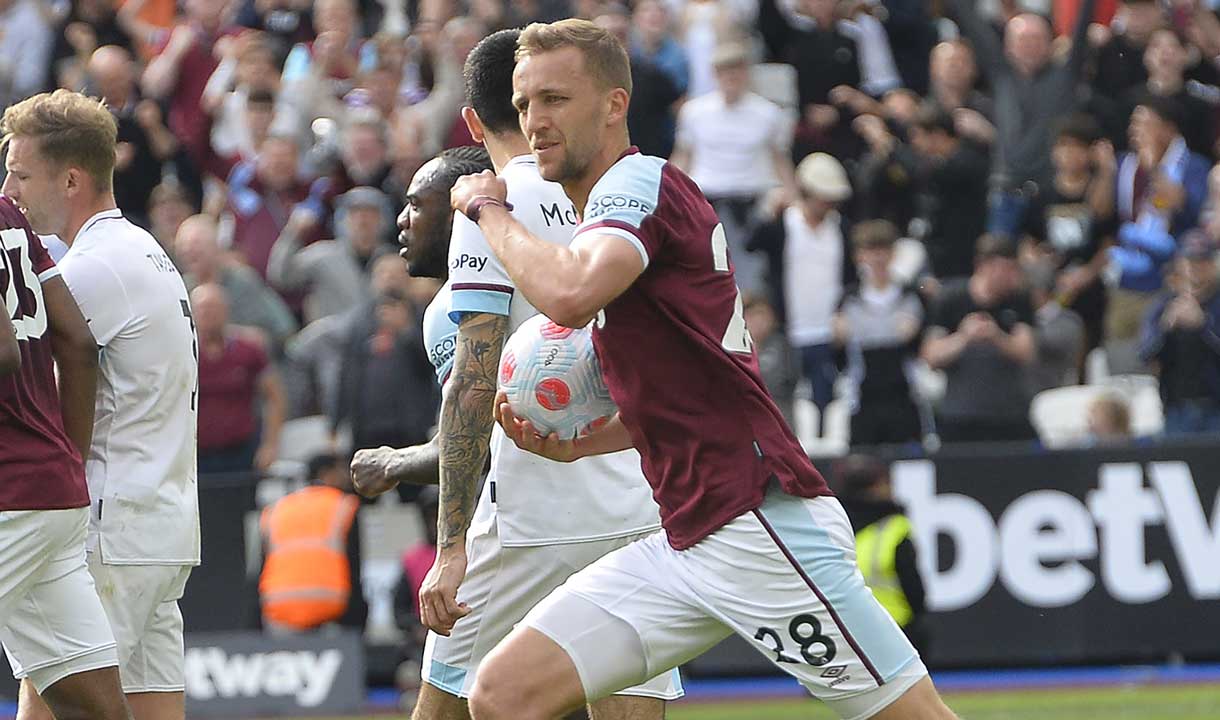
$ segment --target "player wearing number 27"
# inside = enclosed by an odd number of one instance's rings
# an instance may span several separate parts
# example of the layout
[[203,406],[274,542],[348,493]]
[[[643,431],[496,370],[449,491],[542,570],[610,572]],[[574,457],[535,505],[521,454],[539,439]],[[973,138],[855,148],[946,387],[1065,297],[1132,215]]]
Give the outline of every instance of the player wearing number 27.
[[513,82],[515,107],[543,178],[561,183],[583,217],[570,246],[549,244],[533,236],[505,209],[505,184],[489,172],[463,177],[451,192],[452,206],[476,222],[519,291],[540,311],[562,325],[579,327],[595,319],[594,344],[620,415],[602,430],[576,442],[539,437],[497,400],[504,430],[517,445],[559,461],[635,447],[660,508],[664,531],[615,551],[575,575],[535,607],[480,666],[469,703],[475,720],[551,718],[682,663],[736,631],[843,717],[917,720],[951,718],[913,647],[866,587],[856,567],[851,525],[764,389],[746,326],[722,229],[711,207],[692,181],[675,167],[631,149],[625,124],[631,85],[627,54],[613,37],[583,20],[529,26],[520,36]]
[[[62,90],[30,98],[7,109],[0,124],[8,150],[3,192],[13,199],[39,234],[57,234],[70,248],[60,263],[62,276],[88,323],[100,352],[93,439],[84,464],[91,505],[87,545],[89,566],[118,645],[120,677],[136,720],[173,720],[184,716],[182,618],[177,605],[191,569],[200,559],[196,474],[197,345],[186,288],[176,268],[150,234],[128,222],[116,207],[112,189],[116,129],[114,119],[102,103],[79,94]],[[19,701],[22,718],[51,717],[28,683],[23,683]],[[34,670],[13,662],[18,677]]]

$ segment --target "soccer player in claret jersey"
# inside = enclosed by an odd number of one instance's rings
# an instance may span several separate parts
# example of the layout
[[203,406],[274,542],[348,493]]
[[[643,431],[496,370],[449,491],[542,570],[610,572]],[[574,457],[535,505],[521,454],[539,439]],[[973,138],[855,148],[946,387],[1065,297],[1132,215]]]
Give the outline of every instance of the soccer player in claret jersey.
[[[91,443],[98,358],[92,335],[49,254],[10,199],[0,197],[0,635],[14,669],[28,668],[28,681],[42,694],[58,718],[122,720],[131,718],[121,692],[115,641],[86,563],[85,543],[90,501],[81,457]],[[57,390],[55,363],[60,370]]]
[[546,720],[690,659],[735,631],[844,718],[923,720],[954,717],[938,696],[916,651],[868,590],[856,566],[850,522],[806,456],[764,387],[745,322],[722,226],[692,180],[662,159],[643,156],[630,147],[625,123],[631,84],[628,56],[616,39],[584,20],[530,25],[520,36],[513,82],[515,107],[543,177],[561,183],[583,216],[568,247],[535,238],[507,209],[504,183],[489,172],[461,178],[451,193],[452,206],[476,222],[517,288],[537,309],[562,325],[577,327],[595,321],[594,344],[620,415],[601,431],[579,441],[542,440],[503,403],[497,405],[507,434],[521,446],[559,461],[636,447],[661,510],[663,531],[597,560],[541,602],[481,664],[469,703],[475,719]]
[[[0,125],[7,147],[4,193],[13,199],[37,233],[58,235],[70,248],[58,266],[96,341],[100,366],[92,443],[88,446],[85,471],[92,509],[87,544],[89,570],[101,588],[102,603],[117,641],[121,681],[136,720],[171,720],[184,718],[184,668],[183,621],[177,602],[200,555],[196,476],[197,345],[187,292],[178,271],[153,236],[129,222],[116,207],[112,186],[117,131],[114,118],[101,102],[63,89],[38,95],[6,108]],[[51,717],[35,692],[36,684],[23,683],[19,703],[23,720]],[[33,674],[38,666],[14,663],[18,675]]]
[[[446,384],[440,423],[440,510],[437,558],[420,591],[421,620],[430,629],[423,664],[424,685],[414,715],[417,720],[458,720],[469,717],[466,704],[481,659],[543,598],[576,571],[608,553],[659,530],[659,512],[640,470],[639,453],[628,450],[567,465],[545,460],[515,447],[495,424],[491,412],[504,338],[537,312],[515,288],[475,224],[435,201],[445,199],[460,173],[453,172],[467,148],[446,152],[416,173],[400,222],[411,274],[448,275],[448,282],[430,305],[424,319],[425,340],[441,381]],[[544,242],[566,247],[576,228],[576,211],[560,185],[542,179],[520,128],[511,101],[512,70],[518,30],[503,30],[484,39],[469,53],[464,71],[468,104],[462,113],[474,138],[483,143],[515,207],[514,217]],[[664,716],[664,702],[681,696],[678,674],[662,671],[590,706],[596,720],[658,720]],[[482,494],[476,488],[490,448],[491,463]],[[438,263],[441,244],[448,247],[448,270]],[[438,234],[449,226],[451,234],[440,241]]]

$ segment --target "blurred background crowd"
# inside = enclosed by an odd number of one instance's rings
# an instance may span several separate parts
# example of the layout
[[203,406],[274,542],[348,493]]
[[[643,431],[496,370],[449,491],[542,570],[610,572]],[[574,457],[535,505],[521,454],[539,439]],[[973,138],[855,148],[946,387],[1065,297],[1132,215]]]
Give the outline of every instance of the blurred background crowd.
[[322,433],[344,450],[423,442],[434,426],[439,397],[419,333],[420,317],[438,283],[409,277],[394,252],[395,220],[414,170],[439,150],[472,143],[461,118],[463,60],[478,39],[497,29],[572,16],[592,19],[621,38],[633,60],[632,138],[643,152],[668,157],[696,180],[722,217],[766,381],[811,451],[834,454],[855,446],[1007,441],[1106,443],[1220,430],[1220,342],[1215,258],[1220,237],[1220,169],[1215,169],[1220,101],[1220,18],[1209,0],[636,0],[0,0],[0,105],[58,86],[101,96],[118,119],[120,139],[116,191],[122,211],[156,235],[189,280],[201,344],[200,463],[209,472],[267,471],[295,433]]

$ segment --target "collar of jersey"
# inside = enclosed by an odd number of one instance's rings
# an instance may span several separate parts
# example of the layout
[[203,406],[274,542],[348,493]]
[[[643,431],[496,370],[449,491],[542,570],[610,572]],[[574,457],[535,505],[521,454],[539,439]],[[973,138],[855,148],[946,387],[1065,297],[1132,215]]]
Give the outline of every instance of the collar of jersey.
[[521,154],[510,159],[505,166],[505,168],[518,165],[525,165],[536,166],[537,162],[532,153]]
[[122,211],[117,208],[114,208],[102,211],[90,217],[81,227],[74,239],[74,243],[77,241],[99,221],[103,219],[114,218],[122,218]]

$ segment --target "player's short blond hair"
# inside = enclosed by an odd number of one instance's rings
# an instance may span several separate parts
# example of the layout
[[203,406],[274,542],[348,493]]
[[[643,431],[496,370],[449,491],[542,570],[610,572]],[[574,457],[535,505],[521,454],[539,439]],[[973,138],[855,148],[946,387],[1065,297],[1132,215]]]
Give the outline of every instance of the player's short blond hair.
[[520,33],[516,55],[518,61],[526,57],[569,47],[576,47],[584,57],[586,70],[600,86],[606,89],[621,88],[631,94],[632,86],[629,57],[623,46],[613,35],[589,21],[578,19],[567,19],[551,23],[532,23]]
[[40,152],[49,161],[61,167],[72,166],[79,167],[91,177],[98,192],[112,191],[112,178],[116,160],[117,125],[113,116],[101,101],[75,92],[60,89],[53,92],[36,95],[7,108],[0,120],[0,131],[5,147],[13,137],[38,139]]

